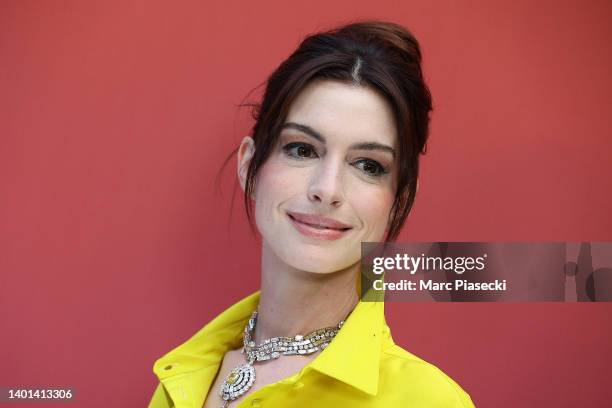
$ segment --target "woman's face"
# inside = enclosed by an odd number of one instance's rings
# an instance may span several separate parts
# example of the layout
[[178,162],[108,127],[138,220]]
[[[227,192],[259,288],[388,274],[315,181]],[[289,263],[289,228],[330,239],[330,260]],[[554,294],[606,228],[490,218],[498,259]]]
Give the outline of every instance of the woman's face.
[[[277,143],[269,157],[259,171],[254,195],[256,223],[265,243],[277,258],[294,268],[315,273],[330,273],[346,268],[360,260],[362,241],[380,241],[384,239],[394,198],[396,181],[397,140],[393,114],[387,101],[372,89],[329,80],[315,80],[303,89],[291,106]],[[246,137],[239,152],[239,164],[244,164],[251,156],[243,152],[253,149],[252,139]]]

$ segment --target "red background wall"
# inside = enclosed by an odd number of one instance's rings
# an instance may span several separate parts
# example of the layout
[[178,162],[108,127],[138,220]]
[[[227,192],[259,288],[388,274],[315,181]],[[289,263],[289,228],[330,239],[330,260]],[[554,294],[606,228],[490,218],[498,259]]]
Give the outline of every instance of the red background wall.
[[[154,360],[187,338],[228,305],[258,288],[259,246],[249,232],[238,193],[230,216],[235,161],[230,162],[218,193],[213,182],[224,158],[249,130],[248,112],[234,107],[290,53],[305,34],[359,17],[390,19],[410,27],[423,46],[425,71],[435,102],[429,153],[425,156],[417,203],[399,240],[612,240],[612,200],[611,79],[612,3],[603,1],[373,1],[244,2],[226,0],[166,2],[134,1],[2,1],[0,7],[0,385],[72,386],[77,389],[79,407],[145,407],[157,382],[151,371]],[[603,407],[611,400],[611,304],[389,304],[386,311],[397,343],[442,368],[469,392],[481,407]]]

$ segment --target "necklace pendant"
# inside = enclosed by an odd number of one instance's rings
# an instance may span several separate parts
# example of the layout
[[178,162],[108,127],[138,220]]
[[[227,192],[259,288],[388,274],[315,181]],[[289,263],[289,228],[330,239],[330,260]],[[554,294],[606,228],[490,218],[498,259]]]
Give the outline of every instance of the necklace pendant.
[[227,402],[235,399],[241,396],[249,390],[255,381],[255,368],[250,364],[243,364],[232,369],[221,386],[220,395],[223,400]]

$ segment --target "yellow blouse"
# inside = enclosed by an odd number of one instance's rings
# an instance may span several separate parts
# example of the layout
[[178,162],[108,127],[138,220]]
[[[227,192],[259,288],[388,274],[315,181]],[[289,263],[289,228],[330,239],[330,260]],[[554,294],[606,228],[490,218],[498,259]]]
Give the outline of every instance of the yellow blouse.
[[[331,343],[297,373],[280,381],[265,386],[235,401],[236,408],[257,407],[316,407],[326,408],[355,407],[474,407],[469,395],[456,383],[436,367],[395,345],[384,317],[384,302],[359,302]],[[258,305],[260,292],[255,292],[232,306],[214,319],[188,340],[156,361],[153,370],[160,381],[149,404],[149,408],[201,408],[209,391],[218,394],[218,390],[210,390],[225,353],[242,345],[242,337],[245,324]]]

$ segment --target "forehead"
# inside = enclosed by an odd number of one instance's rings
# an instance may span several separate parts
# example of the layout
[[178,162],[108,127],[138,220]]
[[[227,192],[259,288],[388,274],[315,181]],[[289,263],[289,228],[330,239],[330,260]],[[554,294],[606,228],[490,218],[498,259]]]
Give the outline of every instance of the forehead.
[[300,123],[311,127],[323,135],[330,142],[370,142],[375,141],[396,147],[396,131],[393,113],[389,104],[379,93],[368,87],[362,86],[357,86],[333,80],[315,80],[307,85],[299,94],[290,107],[286,121]]

